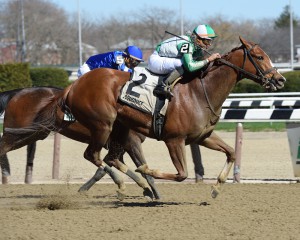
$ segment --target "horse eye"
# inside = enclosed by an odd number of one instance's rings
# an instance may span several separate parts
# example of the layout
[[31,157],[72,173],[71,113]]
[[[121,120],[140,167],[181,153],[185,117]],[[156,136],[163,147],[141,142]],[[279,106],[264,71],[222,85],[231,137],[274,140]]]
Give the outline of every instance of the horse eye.
[[264,60],[264,57],[262,56],[258,56],[257,59],[260,60]]

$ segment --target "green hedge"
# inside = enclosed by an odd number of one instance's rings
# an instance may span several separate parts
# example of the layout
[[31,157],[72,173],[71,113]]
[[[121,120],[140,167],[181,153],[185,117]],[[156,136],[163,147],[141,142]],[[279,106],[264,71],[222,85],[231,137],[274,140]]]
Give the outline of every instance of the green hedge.
[[29,63],[12,63],[10,64],[0,64],[0,91],[6,91],[19,88],[30,87],[32,86],[32,82],[30,78],[29,69]]
[[30,76],[32,80],[32,85],[35,86],[48,86],[61,87],[63,88],[69,85],[68,77],[68,73],[64,69],[56,68],[34,68],[30,69]]
[[291,72],[287,72],[283,74],[282,74],[286,79],[287,80],[283,89],[280,90],[280,92],[300,92],[300,71],[293,71]]
[[258,93],[263,92],[265,91],[263,87],[251,80],[247,79],[243,79],[236,85],[232,91],[232,93]]

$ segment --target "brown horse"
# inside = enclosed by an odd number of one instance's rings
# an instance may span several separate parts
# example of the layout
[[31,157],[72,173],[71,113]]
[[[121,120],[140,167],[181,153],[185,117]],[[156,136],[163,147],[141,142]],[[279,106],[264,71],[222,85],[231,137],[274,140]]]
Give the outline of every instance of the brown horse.
[[[46,103],[63,92],[63,89],[52,87],[35,87],[29,88],[17,89],[0,93],[0,115],[6,110],[6,116],[4,122],[4,140],[0,141],[0,145],[3,152],[7,152],[25,145],[31,143],[27,148],[30,150],[35,146],[34,140],[41,140],[45,137],[44,134],[49,135],[51,131],[45,130],[41,127],[35,131],[32,139],[33,131],[24,131],[25,127],[29,127],[34,123],[36,119],[47,105]],[[104,160],[110,166],[115,166],[120,168],[126,174],[138,183],[150,197],[151,195],[145,184],[132,170],[126,168],[123,164],[123,155],[126,151],[130,156],[138,168],[141,165],[138,154],[133,146],[141,143],[145,140],[144,136],[135,132],[131,131],[125,146],[122,146],[116,142],[111,142],[109,151]],[[70,138],[81,142],[88,143],[90,136],[89,131],[79,123],[63,122],[63,114],[59,108],[56,117],[56,130],[64,123],[67,127],[62,129],[61,133]],[[106,172],[101,168],[99,168],[93,178],[81,187],[79,191],[85,191],[102,178]],[[9,162],[5,154],[1,156],[0,164],[2,172],[3,179],[7,179],[10,174]],[[149,176],[144,176],[149,184],[156,199],[160,198],[159,193],[154,183],[153,178]],[[28,151],[27,162],[26,168],[32,171],[33,159],[32,151]],[[112,177],[118,184],[122,186],[120,178],[115,173]],[[200,163],[200,169],[195,173],[203,177],[203,167]],[[197,154],[199,150],[191,147],[193,154]],[[42,137],[36,134],[41,131]],[[193,159],[199,158],[199,156],[194,156]],[[19,131],[20,127],[23,131]],[[110,169],[107,167],[107,171]]]
[[[26,168],[25,183],[31,183],[32,181],[31,174],[33,166],[33,162],[36,146],[36,142],[33,143],[28,145],[27,148],[27,157]],[[11,99],[13,97],[19,92],[23,89],[15,89],[13,90],[12,90],[0,93],[0,115],[2,115],[7,105],[7,104]],[[10,167],[8,159],[6,154],[0,156],[0,163],[2,178],[2,183],[4,184],[8,183],[8,178],[10,175]],[[1,140],[1,134],[0,136],[0,142]]]
[[[269,57],[259,46],[240,37],[241,45],[225,55],[212,66],[202,79],[201,73],[189,74],[184,75],[183,79],[174,87],[174,96],[169,104],[166,116],[166,120],[162,135],[162,139],[166,145],[177,173],[163,173],[156,170],[149,169],[146,164],[139,168],[138,171],[162,179],[181,181],[187,178],[187,170],[185,144],[197,143],[213,150],[224,152],[227,157],[226,163],[218,177],[216,185],[212,187],[212,197],[217,197],[220,187],[226,180],[235,158],[234,149],[229,146],[213,132],[215,126],[219,119],[223,103],[236,83],[246,77],[271,90],[281,89],[284,85],[285,79],[274,67]],[[79,78],[73,85],[66,89],[62,103],[63,107],[70,110],[77,120],[89,129],[91,133],[91,138],[88,146],[84,154],[85,158],[101,167],[100,151],[110,138],[115,138],[113,132],[121,131],[124,135],[128,129],[132,129],[148,137],[155,138],[152,123],[152,117],[148,114],[139,111],[117,100],[121,89],[129,77],[128,73],[116,71],[109,69],[96,69]],[[125,127],[120,129],[114,125],[117,118]],[[143,157],[141,146],[134,146],[139,148],[140,156]],[[140,162],[146,162],[143,158]]]
[[[0,141],[0,156],[4,156],[8,152],[34,142],[38,140],[42,140],[50,134],[50,129],[45,129],[41,125],[33,131],[25,131],[37,121],[42,122],[44,121],[42,112],[47,108],[49,102],[59,95],[63,93],[62,89],[51,87],[36,87],[34,88],[27,88],[14,90],[0,93],[0,115],[5,109],[5,116],[3,125],[4,129],[3,137]],[[111,166],[115,166],[134,180],[144,189],[144,195],[148,197],[153,198],[152,194],[147,183],[125,165],[122,158],[126,148],[130,156],[135,156],[134,150],[130,146],[130,140],[143,142],[145,137],[132,131],[128,143],[124,150],[123,149],[113,152],[111,149],[104,160]],[[55,122],[55,129],[61,129],[60,133],[74,140],[86,143],[89,142],[90,134],[88,130],[78,122],[67,122],[63,120],[64,114],[58,109]],[[124,197],[122,192],[125,188],[122,178],[115,172],[107,166],[97,170],[97,175],[86,184],[80,188],[80,191],[88,190],[93,184],[108,172],[119,187],[118,195],[119,199]],[[160,198],[158,190],[156,188],[152,177],[146,176],[150,186],[156,199]],[[2,173],[9,173],[9,163],[7,158],[3,157],[0,162]],[[137,166],[141,165],[135,160]],[[113,147],[116,151],[117,144]]]

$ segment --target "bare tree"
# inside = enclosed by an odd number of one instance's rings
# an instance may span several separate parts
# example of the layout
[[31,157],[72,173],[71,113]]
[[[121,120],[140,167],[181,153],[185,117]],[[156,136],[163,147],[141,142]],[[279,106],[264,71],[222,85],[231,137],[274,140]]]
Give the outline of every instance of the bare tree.
[[172,37],[165,32],[166,30],[172,32],[176,34],[180,34],[180,29],[179,25],[178,16],[174,11],[166,9],[153,7],[149,8],[140,9],[134,16],[140,27],[136,29],[139,30],[140,37],[151,40],[152,46],[154,46],[165,39],[170,37]]
[[[69,51],[73,51],[74,37],[70,36],[68,17],[64,10],[58,7],[54,4],[45,0],[23,0],[24,12],[24,17],[26,37],[27,58],[29,59],[32,64],[60,64],[65,62],[62,52]],[[17,19],[20,19],[20,14],[19,7],[20,1],[5,1],[1,9],[1,21],[2,25],[5,30],[5,34],[7,38],[13,38],[17,40],[19,37],[19,28]]]
[[[49,0],[0,0],[0,34],[1,38],[15,39],[17,43],[20,39],[20,13],[19,2],[23,1],[24,9],[27,52],[28,59],[32,65],[43,64],[59,64],[78,65],[79,62],[78,27],[77,13],[69,14]],[[124,46],[124,44],[134,43],[139,46],[145,51],[151,53],[158,43],[173,36],[166,33],[165,30],[179,35],[181,29],[179,15],[177,12],[167,9],[155,7],[145,7],[131,12],[130,16],[126,15],[122,12],[103,18],[100,11],[99,18],[91,19],[87,14],[82,16],[82,42],[88,46],[94,46],[98,52],[112,51],[115,46]],[[248,40],[261,44],[266,51],[270,54],[271,59],[275,61],[284,61],[289,59],[289,30],[287,27],[275,28],[275,20],[271,19],[262,19],[255,21],[246,20],[242,21],[233,21],[222,15],[202,18],[199,12],[199,22],[186,18],[184,21],[184,29],[191,31],[198,25],[205,23],[210,24],[215,30],[218,36],[215,40],[210,52],[215,52],[226,53],[235,47],[240,45],[238,36],[242,36]],[[300,44],[300,31],[299,27],[294,27],[294,40],[295,44]],[[89,56],[90,51],[88,52],[83,52],[85,61]],[[280,17],[277,20],[287,16],[285,11]]]

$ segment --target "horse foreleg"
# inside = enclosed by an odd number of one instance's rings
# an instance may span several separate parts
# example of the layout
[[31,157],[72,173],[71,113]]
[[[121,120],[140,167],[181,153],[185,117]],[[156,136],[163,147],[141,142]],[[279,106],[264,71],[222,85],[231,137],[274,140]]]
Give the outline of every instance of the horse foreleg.
[[34,158],[36,149],[36,142],[33,143],[28,145],[27,148],[27,161],[25,175],[25,181],[23,181],[27,184],[31,184],[32,183],[32,179],[33,163]]
[[186,160],[185,143],[183,139],[177,139],[166,142],[172,161],[175,167],[178,172],[177,174],[167,173],[163,173],[158,170],[149,169],[147,165],[145,164],[138,168],[137,171],[151,176],[157,179],[163,179],[176,181],[180,182],[186,179],[188,175],[187,168]]
[[1,156],[0,157],[0,162],[2,178],[2,184],[8,184],[8,178],[10,175],[10,165],[6,154],[5,154]]
[[228,145],[218,136],[213,132],[211,132],[213,133],[200,144],[210,149],[218,151],[223,152],[226,154],[227,158],[226,162],[217,179],[217,181],[216,185],[212,186],[212,190],[211,194],[213,198],[217,197],[218,193],[219,195],[221,185],[226,182],[228,176],[233,164],[235,160],[235,153],[233,148]]

